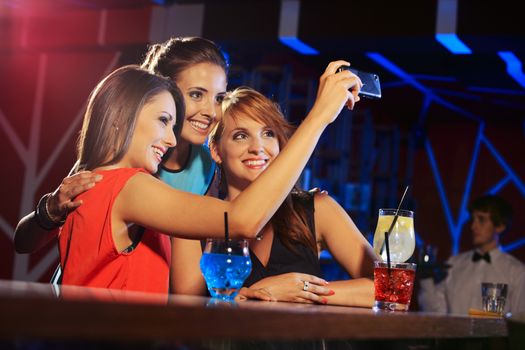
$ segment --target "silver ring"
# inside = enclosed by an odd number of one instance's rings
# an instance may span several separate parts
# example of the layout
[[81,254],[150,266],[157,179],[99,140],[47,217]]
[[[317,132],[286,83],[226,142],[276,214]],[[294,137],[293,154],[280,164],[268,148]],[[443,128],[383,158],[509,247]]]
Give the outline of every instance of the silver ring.
[[309,282],[307,281],[303,281],[303,291],[306,291],[304,292],[308,291],[309,287]]

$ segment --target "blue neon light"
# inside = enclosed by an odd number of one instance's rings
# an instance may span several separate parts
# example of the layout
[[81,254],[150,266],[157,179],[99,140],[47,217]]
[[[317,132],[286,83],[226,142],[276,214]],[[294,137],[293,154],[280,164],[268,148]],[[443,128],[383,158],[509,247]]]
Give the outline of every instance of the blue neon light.
[[465,44],[463,43],[455,33],[437,33],[435,36],[436,40],[439,42],[453,54],[472,54],[472,50]]
[[308,45],[296,37],[292,36],[288,36],[284,37],[283,36],[279,37],[279,39],[282,43],[288,46],[294,50],[304,55],[318,55],[319,51]]
[[449,228],[449,231],[452,237],[453,245],[453,255],[457,254],[459,247],[459,239],[456,238],[456,231],[455,229],[451,211],[449,206],[444,187],[433,151],[429,141],[427,140],[425,143],[426,152],[427,152],[430,163],[437,187],[438,191],[444,211],[447,224]]
[[521,96],[525,95],[525,91],[508,89],[485,87],[472,86],[467,88],[470,91],[476,92],[480,92],[492,94],[515,95]]
[[[410,85],[421,92],[426,95],[425,98],[429,98],[431,102],[435,102],[468,118],[476,121],[480,121],[480,118],[472,113],[461,108],[447,101],[419,82],[412,76],[404,71],[381,54],[376,52],[370,52],[365,54],[373,60],[397,76],[405,81]],[[420,122],[423,122],[422,117]]]
[[432,102],[432,100],[430,96],[426,95],[425,96],[422,107],[421,108],[418,120],[420,125],[423,125],[424,119],[425,119],[428,112],[428,110]]
[[302,187],[305,189],[310,189],[311,187],[311,169],[307,168],[305,168],[303,172],[303,176]]
[[468,220],[468,216],[467,208],[471,190],[476,165],[479,155],[479,151],[483,135],[484,127],[485,123],[480,123],[475,143],[471,161],[469,167],[467,178],[463,193],[462,200],[459,212],[457,225],[456,228],[456,233],[459,241],[461,233],[461,229],[464,222]]
[[498,54],[505,62],[507,66],[507,73],[523,88],[525,88],[525,75],[522,70],[522,64],[520,60],[516,57],[514,53],[509,51],[499,51]]
[[[456,223],[454,220],[449,203],[447,199],[444,186],[430,142],[426,140],[425,147],[443,208],[446,221],[452,240],[452,254],[457,254],[459,250],[459,243],[463,225],[469,220],[469,214],[466,207],[470,194],[477,161],[481,144],[486,145],[489,151],[496,159],[507,175],[486,192],[495,195],[511,181],[515,184],[524,197],[525,195],[525,184],[490,142],[483,134],[484,124],[480,118],[468,111],[462,109],[438,95],[439,91],[435,91],[420,83],[417,78],[425,79],[425,76],[411,75],[401,69],[385,57],[378,53],[367,53],[367,56],[400,78],[407,84],[420,91],[424,94],[424,99],[420,114],[420,123],[422,123],[433,101],[462,115],[480,122],[480,126],[477,135],[460,207]],[[514,95],[524,95],[524,91],[476,87],[470,87],[469,91],[476,91]],[[525,237],[502,247],[502,251],[510,251],[525,245]],[[521,64],[511,60],[507,64],[508,71],[519,72],[521,77],[525,77],[521,71]],[[395,87],[405,85],[397,81],[391,83],[391,87]],[[511,59],[516,56],[501,54],[502,58]],[[420,237],[416,237],[417,245],[422,244]],[[466,94],[458,97],[470,99],[470,95]],[[525,134],[525,120],[523,121],[523,129]]]
[[452,239],[452,254],[456,255],[459,251],[459,244],[462,226],[467,221],[469,216],[467,210],[466,210],[470,194],[475,167],[477,161],[484,128],[484,124],[482,123],[479,128],[474,147],[473,155],[470,163],[461,203],[456,222],[453,219],[449,203],[447,199],[444,187],[430,142],[427,140],[425,144],[426,149],[434,176],[449,229]]
[[487,138],[483,137],[482,140],[492,154],[496,159],[501,166],[510,177],[518,189],[519,189],[523,196],[525,196],[525,185],[518,176],[516,172],[512,169]]
[[490,190],[487,191],[487,193],[493,195],[498,193],[511,179],[511,177],[507,175],[505,178],[504,178],[490,189]]
[[409,74],[404,71],[396,65],[381,54],[377,52],[369,52],[365,54],[373,60],[384,67],[397,76],[408,82],[412,85],[415,83],[419,86],[416,87],[420,90],[427,90],[424,86],[420,84]]
[[441,76],[430,75],[422,74],[415,74],[411,76],[416,79],[426,80],[433,81],[452,82],[457,82],[457,78],[453,77]]
[[501,249],[504,252],[508,252],[518,248],[524,245],[525,245],[525,238],[523,238],[521,239],[516,241],[505,246],[502,246]]
[[473,101],[481,101],[481,97],[480,96],[462,92],[450,90],[449,89],[433,88],[433,91],[440,94],[448,96],[451,96]]
[[423,247],[424,246],[424,242],[421,237],[416,231],[415,234],[415,239],[416,247],[419,248]]

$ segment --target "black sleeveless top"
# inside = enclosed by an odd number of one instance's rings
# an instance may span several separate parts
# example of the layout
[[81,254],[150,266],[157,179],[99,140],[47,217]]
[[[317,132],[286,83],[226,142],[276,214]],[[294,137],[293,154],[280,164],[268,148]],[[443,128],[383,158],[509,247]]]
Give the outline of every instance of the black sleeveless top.
[[[250,254],[252,265],[252,271],[244,283],[244,286],[248,287],[264,278],[290,272],[304,273],[321,277],[322,275],[318,255],[313,252],[310,247],[300,244],[295,245],[296,252],[292,251],[286,247],[278,236],[274,233],[269,259],[266,268],[260,261],[250,248]],[[314,239],[316,238],[314,215],[314,192],[301,191],[292,193],[292,198],[294,205],[299,205],[303,207],[307,216],[307,222]]]

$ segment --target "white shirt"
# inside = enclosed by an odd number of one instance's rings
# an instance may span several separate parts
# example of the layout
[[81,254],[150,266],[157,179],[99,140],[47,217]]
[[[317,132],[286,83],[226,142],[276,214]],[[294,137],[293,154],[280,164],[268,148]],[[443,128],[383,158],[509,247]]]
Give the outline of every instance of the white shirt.
[[446,278],[438,284],[434,284],[433,278],[421,279],[420,284],[420,292],[418,297],[419,305],[423,311],[441,312],[455,314],[468,314],[469,308],[482,309],[481,282],[504,283],[508,284],[508,292],[504,310],[504,313],[511,312],[515,313],[525,311],[525,265],[511,255],[502,252],[498,247],[489,252],[491,259],[491,264],[483,260],[472,262],[473,250],[448,258],[447,263],[451,265]]

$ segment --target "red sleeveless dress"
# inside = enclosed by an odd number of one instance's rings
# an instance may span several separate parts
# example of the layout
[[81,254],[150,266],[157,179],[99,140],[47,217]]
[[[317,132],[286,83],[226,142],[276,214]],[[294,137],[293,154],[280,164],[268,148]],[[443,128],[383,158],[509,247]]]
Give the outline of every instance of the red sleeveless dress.
[[171,260],[171,248],[169,236],[146,229],[140,241],[134,250],[128,253],[117,251],[113,240],[111,226],[111,211],[116,198],[128,180],[139,172],[147,172],[143,169],[129,168],[121,168],[99,172],[104,177],[95,187],[77,197],[83,200],[83,204],[69,215],[59,234],[59,246],[61,266],[63,267],[63,284],[160,293],[168,293],[169,281],[169,272]]

